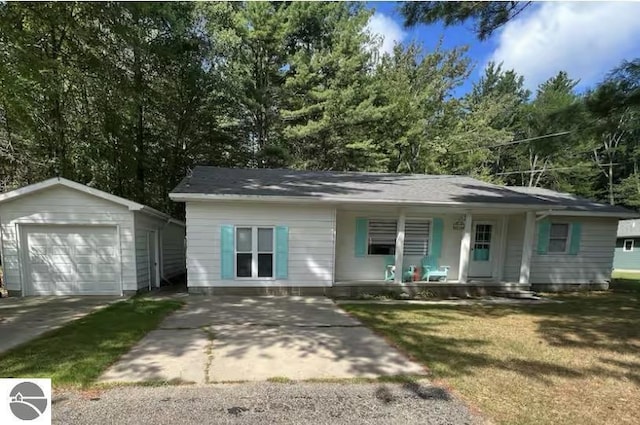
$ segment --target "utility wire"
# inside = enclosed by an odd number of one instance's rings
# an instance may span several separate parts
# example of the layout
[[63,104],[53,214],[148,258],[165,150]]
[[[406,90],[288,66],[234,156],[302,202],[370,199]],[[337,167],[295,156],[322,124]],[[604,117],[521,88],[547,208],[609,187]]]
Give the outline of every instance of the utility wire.
[[[495,175],[503,175],[524,174],[540,173],[542,172],[564,170],[569,170],[582,167],[592,167],[596,164],[579,164],[574,166],[566,167],[559,167],[542,169],[534,170],[524,170],[505,172],[495,173]],[[620,163],[610,163],[608,164],[603,164],[597,167],[603,167],[607,166],[620,165]]]
[[539,136],[518,140],[487,146],[480,146],[468,149],[455,152],[454,154],[464,153],[476,150],[482,148],[491,148],[504,146],[517,144],[546,138],[555,137],[572,133],[574,131],[565,131],[541,136]]

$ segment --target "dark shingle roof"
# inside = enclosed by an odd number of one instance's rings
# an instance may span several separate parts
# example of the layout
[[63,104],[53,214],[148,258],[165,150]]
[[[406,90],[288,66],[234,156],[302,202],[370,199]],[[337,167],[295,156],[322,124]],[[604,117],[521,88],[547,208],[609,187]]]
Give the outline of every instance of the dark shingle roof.
[[198,166],[193,171],[191,177],[184,178],[172,193],[233,195],[286,196],[362,200],[376,200],[427,203],[440,203],[463,202],[550,205],[548,201],[537,199],[502,186],[498,186],[463,176],[376,173],[321,171],[304,171],[281,169],[238,169]]
[[250,169],[197,166],[190,176],[183,179],[173,191],[173,195],[186,194],[281,196],[302,197],[350,201],[375,201],[442,204],[453,203],[477,203],[521,205],[528,205],[551,209],[560,207],[576,211],[593,211],[605,213],[628,215],[632,212],[623,208],[601,204],[569,194],[556,192],[545,189],[500,186],[484,182],[467,176],[381,173],[326,171],[306,171],[283,169]]
[[640,219],[624,220],[619,221],[618,226],[617,237],[640,237]]
[[568,193],[557,192],[552,190],[536,187],[521,187],[509,186],[509,188],[520,193],[529,195],[536,198],[549,201],[563,207],[567,210],[574,211],[586,211],[593,212],[629,214],[633,212],[623,207],[600,203]]

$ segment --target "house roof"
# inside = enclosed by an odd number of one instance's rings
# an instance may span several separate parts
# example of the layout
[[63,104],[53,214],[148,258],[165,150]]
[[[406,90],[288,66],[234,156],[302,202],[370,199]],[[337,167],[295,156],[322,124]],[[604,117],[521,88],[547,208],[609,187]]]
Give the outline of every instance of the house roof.
[[[563,208],[567,198],[561,193],[558,197],[533,195],[515,188],[490,184],[467,176],[352,172],[330,171],[304,171],[284,169],[250,169],[197,166],[190,175],[182,180],[170,195],[171,199],[181,201],[201,199],[261,199],[274,198],[319,200],[341,202],[376,202],[447,205],[470,204],[520,205],[534,207],[541,210]],[[605,209],[601,211],[615,214],[630,213],[627,209]],[[601,208],[600,204],[584,204],[584,210]]]
[[60,177],[55,177],[44,181],[26,186],[4,193],[0,193],[0,203],[8,202],[17,198],[38,192],[52,187],[59,186],[66,187],[98,197],[126,207],[132,211],[138,211],[165,219],[180,225],[185,226],[183,222],[174,219],[170,216],[164,213],[150,207],[106,192]]
[[640,219],[632,219],[630,220],[623,220],[619,221],[618,226],[617,236],[620,238],[627,237],[640,237]]
[[609,204],[599,203],[586,198],[567,193],[559,192],[543,188],[535,187],[523,187],[507,186],[512,190],[543,200],[547,200],[563,206],[565,211],[589,212],[612,213],[619,213],[625,215],[640,216],[639,214],[620,206],[613,206]]

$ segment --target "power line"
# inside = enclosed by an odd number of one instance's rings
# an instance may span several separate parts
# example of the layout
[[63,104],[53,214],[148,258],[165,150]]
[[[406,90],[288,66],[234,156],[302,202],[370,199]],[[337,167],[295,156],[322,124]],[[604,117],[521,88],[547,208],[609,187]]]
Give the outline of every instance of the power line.
[[[579,164],[574,166],[566,167],[561,167],[549,168],[534,170],[520,170],[516,171],[504,172],[495,173],[495,175],[504,175],[523,174],[527,174],[540,173],[549,171],[568,170],[583,167],[591,167],[596,165],[594,164]],[[600,167],[611,166],[616,165],[620,165],[620,163],[610,163],[606,164],[602,164],[598,166]]]
[[453,154],[465,153],[476,150],[482,148],[491,148],[504,146],[517,144],[546,138],[555,137],[569,134],[573,132],[573,131],[565,131],[546,135],[517,140],[488,146],[480,146],[469,149],[458,151]]

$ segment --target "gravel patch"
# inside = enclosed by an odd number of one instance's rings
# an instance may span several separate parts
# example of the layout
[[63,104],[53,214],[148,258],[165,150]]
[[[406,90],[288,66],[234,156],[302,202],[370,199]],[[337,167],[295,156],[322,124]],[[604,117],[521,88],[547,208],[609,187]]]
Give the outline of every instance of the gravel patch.
[[53,424],[173,424],[203,424],[207,423],[224,424],[351,424],[356,423],[379,424],[475,424],[484,423],[482,419],[474,414],[460,401],[441,388],[433,386],[427,382],[402,384],[392,383],[259,383],[223,384],[204,386],[118,387],[103,391],[77,392],[55,392],[53,404]]

